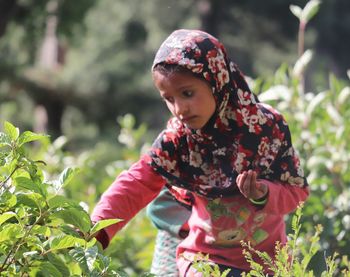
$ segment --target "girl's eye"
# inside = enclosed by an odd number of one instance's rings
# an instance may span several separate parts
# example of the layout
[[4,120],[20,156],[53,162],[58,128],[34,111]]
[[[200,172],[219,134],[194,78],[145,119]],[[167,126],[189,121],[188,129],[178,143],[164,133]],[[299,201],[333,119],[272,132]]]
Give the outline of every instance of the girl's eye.
[[162,99],[166,102],[172,103],[174,100],[172,97],[165,97]]
[[193,96],[193,92],[191,91],[184,91],[183,94],[185,97],[189,97]]

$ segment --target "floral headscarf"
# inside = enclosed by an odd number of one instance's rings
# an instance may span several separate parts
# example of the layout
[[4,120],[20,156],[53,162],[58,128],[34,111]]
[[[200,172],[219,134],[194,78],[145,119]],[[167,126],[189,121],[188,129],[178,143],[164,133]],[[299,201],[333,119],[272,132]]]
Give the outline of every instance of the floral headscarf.
[[238,68],[227,56],[224,46],[214,37],[202,31],[181,29],[173,32],[161,45],[155,57],[153,68],[158,64],[170,64],[179,65],[191,70],[193,74],[202,78],[211,85],[216,104],[216,111],[203,128],[194,130],[187,127],[178,118],[170,118],[167,127],[156,139],[149,154],[150,165],[167,180],[170,187],[188,190],[209,198],[224,197],[231,196],[239,192],[236,183],[236,177],[243,171],[250,169],[255,170],[259,178],[302,187],[307,186],[299,160],[292,146],[289,129],[281,114],[268,105],[259,103],[257,96],[251,92],[242,74]]

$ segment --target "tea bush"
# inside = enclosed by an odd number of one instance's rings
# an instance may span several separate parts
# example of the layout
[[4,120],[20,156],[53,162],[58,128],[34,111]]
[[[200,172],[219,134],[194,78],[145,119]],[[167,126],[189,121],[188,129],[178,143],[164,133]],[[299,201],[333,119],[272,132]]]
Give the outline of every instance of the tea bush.
[[27,131],[20,134],[19,130],[9,122],[4,122],[4,132],[0,132],[0,268],[0,276],[118,276],[123,273],[112,269],[110,265],[110,258],[103,255],[101,248],[93,236],[99,230],[117,222],[118,219],[106,220],[93,224],[89,215],[77,201],[64,197],[62,189],[68,185],[76,172],[75,168],[65,168],[57,180],[47,180],[41,168],[46,163],[41,160],[33,160],[27,156],[25,147],[27,143],[43,139],[47,136]]

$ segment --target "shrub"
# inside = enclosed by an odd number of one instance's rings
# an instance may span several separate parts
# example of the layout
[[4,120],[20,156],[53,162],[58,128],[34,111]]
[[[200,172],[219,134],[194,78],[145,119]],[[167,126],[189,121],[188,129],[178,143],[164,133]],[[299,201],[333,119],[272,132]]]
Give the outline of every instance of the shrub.
[[103,255],[100,245],[93,236],[97,231],[118,221],[118,219],[106,220],[93,224],[88,213],[75,201],[64,196],[62,188],[68,185],[77,170],[73,168],[65,168],[57,180],[46,180],[45,175],[41,168],[46,162],[39,160],[31,160],[26,154],[26,143],[42,140],[47,136],[27,131],[20,134],[19,130],[10,123],[4,122],[4,132],[0,132],[0,276],[119,276],[124,273],[110,268],[110,259]]

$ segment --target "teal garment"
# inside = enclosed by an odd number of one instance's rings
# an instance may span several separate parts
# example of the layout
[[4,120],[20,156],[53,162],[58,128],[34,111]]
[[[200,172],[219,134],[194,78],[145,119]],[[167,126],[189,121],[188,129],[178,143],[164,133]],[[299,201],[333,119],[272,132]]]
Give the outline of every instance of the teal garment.
[[147,214],[153,223],[158,229],[167,231],[175,237],[179,237],[179,232],[184,223],[186,223],[189,218],[191,214],[191,210],[178,202],[174,198],[166,187],[164,187],[158,196],[148,205],[147,210]]
[[176,277],[180,275],[177,268],[176,259],[176,249],[177,245],[181,242],[181,239],[173,235],[166,231],[162,230],[158,230],[156,239],[154,252],[150,272],[156,276],[162,277],[166,276],[171,277]]
[[182,239],[179,234],[184,223],[186,223],[191,214],[190,206],[187,208],[176,201],[167,188],[165,187],[155,199],[147,206],[147,215],[158,229],[152,263],[150,272],[158,276],[164,276],[175,277],[179,275],[176,263],[176,248]]

